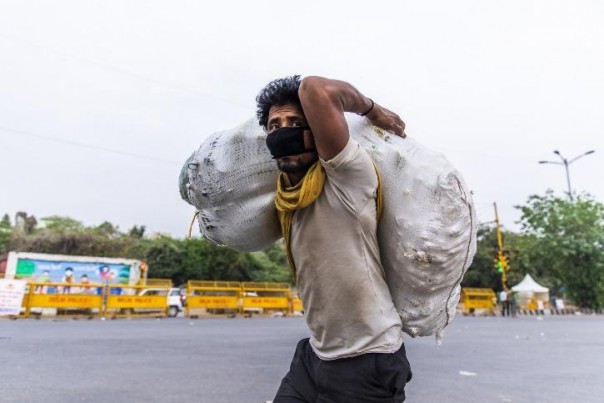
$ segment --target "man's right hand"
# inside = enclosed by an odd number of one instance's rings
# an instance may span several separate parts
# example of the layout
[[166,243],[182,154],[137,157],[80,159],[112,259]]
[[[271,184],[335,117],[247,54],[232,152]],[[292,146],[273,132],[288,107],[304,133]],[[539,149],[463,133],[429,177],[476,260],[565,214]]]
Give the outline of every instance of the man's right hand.
[[[332,159],[342,151],[348,142],[350,132],[343,112],[349,112],[361,114],[368,110],[371,101],[351,85],[343,81],[327,79],[321,77],[311,76],[303,79],[300,86],[299,93],[302,109],[312,133],[319,156],[326,161]],[[373,109],[365,116],[375,125],[400,137],[405,137],[405,124],[398,115],[374,103]]]

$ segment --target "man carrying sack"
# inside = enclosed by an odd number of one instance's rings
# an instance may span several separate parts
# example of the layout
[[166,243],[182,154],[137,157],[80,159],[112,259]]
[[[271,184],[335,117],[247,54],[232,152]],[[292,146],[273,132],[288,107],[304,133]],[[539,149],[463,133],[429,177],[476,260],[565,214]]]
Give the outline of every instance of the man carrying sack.
[[366,97],[348,83],[317,77],[301,78],[294,76],[272,81],[257,96],[259,124],[267,131],[267,145],[280,170],[275,201],[290,263],[305,310],[305,316],[311,336],[298,343],[289,371],[284,378],[273,402],[400,402],[405,400],[405,384],[411,380],[411,370],[405,353],[401,320],[392,300],[380,259],[377,230],[382,207],[382,194],[380,173],[365,150],[350,136],[344,113],[351,112],[364,116],[375,126],[403,137],[405,126],[399,116]]

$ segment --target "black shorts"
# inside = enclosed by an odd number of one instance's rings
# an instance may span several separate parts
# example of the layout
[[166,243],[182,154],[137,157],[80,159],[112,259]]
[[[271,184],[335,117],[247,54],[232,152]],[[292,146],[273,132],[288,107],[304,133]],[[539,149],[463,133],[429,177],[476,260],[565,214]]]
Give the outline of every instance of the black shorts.
[[350,358],[346,358],[329,361],[322,360],[316,356],[309,343],[309,339],[303,339],[298,344],[289,371],[283,379],[273,403],[307,402],[312,403],[336,403],[341,402],[352,403],[357,402],[361,403],[401,402],[405,400],[405,384],[411,380],[412,374],[405,350],[404,345],[396,352],[391,354],[379,353],[370,353]]

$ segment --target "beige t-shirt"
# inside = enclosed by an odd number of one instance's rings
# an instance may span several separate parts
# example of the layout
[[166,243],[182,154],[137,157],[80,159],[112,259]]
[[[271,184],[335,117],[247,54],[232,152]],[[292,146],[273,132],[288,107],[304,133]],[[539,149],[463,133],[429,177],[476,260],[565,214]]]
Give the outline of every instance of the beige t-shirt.
[[317,355],[324,360],[350,357],[366,353],[390,353],[398,350],[403,341],[401,320],[394,306],[381,263],[377,239],[376,196],[378,181],[372,161],[366,151],[361,148],[355,140],[350,138],[345,148],[333,159],[321,162],[326,172],[326,179],[323,191],[316,201],[309,206],[294,213],[291,234],[291,249],[297,272],[297,288],[304,305],[306,320],[311,331],[310,344]]

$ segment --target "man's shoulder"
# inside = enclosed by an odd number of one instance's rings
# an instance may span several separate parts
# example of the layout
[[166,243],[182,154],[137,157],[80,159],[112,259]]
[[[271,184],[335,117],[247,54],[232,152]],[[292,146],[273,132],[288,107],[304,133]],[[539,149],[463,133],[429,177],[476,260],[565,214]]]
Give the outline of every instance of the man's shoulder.
[[320,159],[321,163],[326,170],[328,174],[340,171],[364,169],[373,165],[371,158],[365,149],[360,146],[358,142],[351,137],[344,148],[333,158],[327,161]]
[[351,138],[342,152],[332,159],[328,161],[321,160],[326,176],[326,183],[329,183],[332,189],[346,199],[362,201],[375,196],[375,191],[378,185],[378,176],[372,160],[367,151],[362,148],[355,140]]

